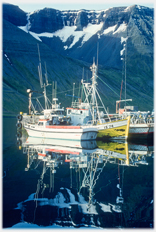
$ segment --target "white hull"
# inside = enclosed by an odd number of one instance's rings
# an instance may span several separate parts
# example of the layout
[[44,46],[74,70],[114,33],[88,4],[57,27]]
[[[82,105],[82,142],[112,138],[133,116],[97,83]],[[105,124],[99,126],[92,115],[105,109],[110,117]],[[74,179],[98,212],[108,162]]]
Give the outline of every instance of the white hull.
[[97,146],[96,140],[92,141],[88,141],[74,140],[61,140],[50,138],[40,138],[32,137],[28,137],[25,141],[25,138],[22,142],[22,143],[30,146],[46,145],[50,146],[49,145],[61,146],[79,149],[95,149]]
[[37,126],[31,125],[29,124],[24,126],[29,136],[33,137],[46,138],[58,139],[67,140],[95,140],[97,136],[97,129],[93,127],[87,126],[82,127],[76,126],[53,126],[49,128],[40,128]]
[[129,133],[130,134],[140,134],[140,135],[142,134],[147,135],[154,132],[154,124],[148,124],[150,125],[146,124],[130,124]]

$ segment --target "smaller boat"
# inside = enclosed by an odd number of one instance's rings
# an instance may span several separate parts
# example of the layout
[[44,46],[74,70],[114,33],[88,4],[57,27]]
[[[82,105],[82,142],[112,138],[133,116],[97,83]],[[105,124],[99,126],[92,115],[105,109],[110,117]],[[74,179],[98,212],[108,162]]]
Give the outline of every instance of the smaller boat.
[[129,132],[129,138],[134,138],[138,137],[143,138],[147,138],[145,139],[151,138],[153,137],[154,129],[154,118],[153,116],[149,114],[149,110],[148,112],[142,112],[138,111],[132,115],[131,120]]
[[137,107],[131,106],[126,106],[126,107],[122,109],[120,108],[118,112],[124,116],[126,116],[124,117],[130,116],[130,122],[128,138],[131,139],[137,139],[135,138],[142,139],[149,139],[153,138],[154,130],[154,112],[150,113],[150,111],[136,111],[134,110],[138,108]]

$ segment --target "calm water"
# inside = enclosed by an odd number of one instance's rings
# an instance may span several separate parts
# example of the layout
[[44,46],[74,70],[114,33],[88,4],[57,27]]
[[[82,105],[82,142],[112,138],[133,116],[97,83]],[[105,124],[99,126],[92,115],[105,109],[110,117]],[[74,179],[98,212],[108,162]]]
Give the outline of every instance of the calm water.
[[3,121],[3,216],[3,228],[36,228],[40,226],[46,228],[87,228],[153,228],[153,178],[154,148],[152,143],[139,142],[140,143],[90,142],[81,143],[72,141],[66,142],[56,140],[28,138],[22,136],[22,145],[20,149],[17,145],[16,130],[16,119],[4,118]]

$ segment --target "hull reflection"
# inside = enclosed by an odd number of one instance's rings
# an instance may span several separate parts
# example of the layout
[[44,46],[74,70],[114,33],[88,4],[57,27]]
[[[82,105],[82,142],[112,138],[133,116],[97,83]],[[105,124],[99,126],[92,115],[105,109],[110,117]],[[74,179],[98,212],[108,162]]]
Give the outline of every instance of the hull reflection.
[[[64,143],[58,140],[27,138],[22,140],[23,153],[27,155],[27,164],[24,171],[36,170],[39,177],[36,182],[36,193],[32,192],[24,201],[19,203],[16,209],[21,210],[21,219],[25,222],[42,226],[48,226],[56,225],[62,227],[72,227],[77,228],[81,227],[110,228],[119,228],[134,227],[133,222],[129,221],[131,217],[131,214],[129,202],[131,190],[125,188],[129,182],[125,176],[130,168],[137,169],[147,167],[151,158],[153,157],[153,146],[148,146],[129,144],[126,142],[112,142],[106,143],[93,141],[81,142],[83,141]],[[133,173],[129,176],[127,178],[130,179]]]

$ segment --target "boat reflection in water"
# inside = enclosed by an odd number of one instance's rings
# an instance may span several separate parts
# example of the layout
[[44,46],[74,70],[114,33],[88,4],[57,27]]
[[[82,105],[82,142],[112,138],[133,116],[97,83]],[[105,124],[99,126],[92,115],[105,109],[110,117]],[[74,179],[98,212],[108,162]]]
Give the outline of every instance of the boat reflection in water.
[[[25,201],[19,203],[17,209],[21,210],[21,221],[41,226],[72,227],[76,228],[80,227],[109,228],[148,227],[153,227],[152,213],[153,211],[153,194],[149,195],[149,191],[152,192],[152,186],[144,183],[149,181],[146,173],[146,179],[139,175],[148,171],[149,165],[153,157],[153,146],[149,146],[115,142],[104,143],[100,141],[73,141],[65,142],[57,140],[47,139],[40,139],[29,137],[26,140],[22,137],[22,145],[23,153],[27,155],[27,163],[25,171],[36,170],[36,172],[40,172],[38,180],[36,182],[36,192],[29,195]],[[140,218],[144,218],[140,225]],[[146,196],[146,190],[148,193]]]

